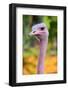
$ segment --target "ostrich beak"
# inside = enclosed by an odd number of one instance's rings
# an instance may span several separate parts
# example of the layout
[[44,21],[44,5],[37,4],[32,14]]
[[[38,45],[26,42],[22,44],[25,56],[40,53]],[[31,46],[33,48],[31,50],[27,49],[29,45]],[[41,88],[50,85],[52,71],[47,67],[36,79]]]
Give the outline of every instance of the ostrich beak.
[[[33,33],[33,31],[28,34],[31,36],[35,35],[35,33]],[[39,42],[41,41],[36,37],[35,37],[38,41]]]
[[32,32],[29,33],[30,37],[31,36],[35,34]]
[[35,35],[40,35],[40,33],[37,29],[36,31],[33,31],[29,33],[30,36]]

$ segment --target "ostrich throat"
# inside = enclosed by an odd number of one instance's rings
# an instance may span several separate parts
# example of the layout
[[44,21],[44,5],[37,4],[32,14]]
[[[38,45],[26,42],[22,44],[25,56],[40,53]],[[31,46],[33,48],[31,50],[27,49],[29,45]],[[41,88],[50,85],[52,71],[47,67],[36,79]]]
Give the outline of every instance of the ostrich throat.
[[40,74],[44,74],[44,64],[46,52],[47,48],[48,38],[44,38],[46,39],[41,39],[40,42],[40,50],[38,62],[37,73]]

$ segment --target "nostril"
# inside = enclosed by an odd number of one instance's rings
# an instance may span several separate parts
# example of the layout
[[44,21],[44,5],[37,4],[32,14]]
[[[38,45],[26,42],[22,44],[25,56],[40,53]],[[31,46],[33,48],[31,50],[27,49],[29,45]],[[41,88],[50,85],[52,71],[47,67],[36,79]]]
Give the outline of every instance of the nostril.
[[34,34],[36,31],[33,31]]

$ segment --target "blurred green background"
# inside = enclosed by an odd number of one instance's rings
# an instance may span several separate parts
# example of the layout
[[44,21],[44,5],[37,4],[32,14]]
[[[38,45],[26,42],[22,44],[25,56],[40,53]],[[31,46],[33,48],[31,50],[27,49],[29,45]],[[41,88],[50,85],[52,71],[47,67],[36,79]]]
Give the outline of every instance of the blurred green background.
[[[23,66],[22,64],[23,68],[23,74],[27,74],[25,75],[32,74],[36,74],[37,66],[39,51],[39,45],[37,40],[35,36],[29,36],[29,34],[32,30],[32,25],[34,25],[34,24],[42,22],[45,23],[48,28],[49,31],[48,44],[47,54],[45,60],[46,58],[45,63],[45,71],[43,72],[48,73],[56,73],[57,71],[57,16],[40,16],[32,15],[34,16],[30,15],[23,15],[22,17],[23,25],[23,29],[22,27],[23,34],[22,32],[23,36],[23,50],[21,51],[25,52],[23,54]],[[49,68],[48,66],[49,64]]]

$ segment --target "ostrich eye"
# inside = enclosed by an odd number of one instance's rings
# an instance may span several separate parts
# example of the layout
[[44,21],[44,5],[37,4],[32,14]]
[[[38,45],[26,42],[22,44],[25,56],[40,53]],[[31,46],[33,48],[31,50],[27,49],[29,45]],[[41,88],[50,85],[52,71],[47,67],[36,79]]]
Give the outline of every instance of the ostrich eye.
[[46,28],[44,27],[39,28],[42,30],[43,30]]

